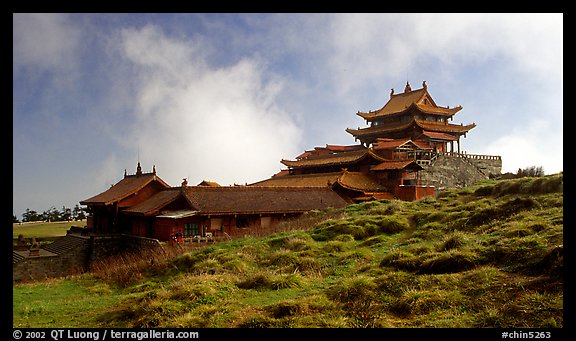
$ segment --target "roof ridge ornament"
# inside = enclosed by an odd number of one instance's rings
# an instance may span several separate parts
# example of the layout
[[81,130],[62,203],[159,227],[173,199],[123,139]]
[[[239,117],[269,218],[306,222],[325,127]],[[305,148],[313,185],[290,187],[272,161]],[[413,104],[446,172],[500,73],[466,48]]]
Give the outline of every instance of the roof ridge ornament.
[[422,85],[423,89],[427,89],[427,85],[425,80],[423,80]]
[[394,94],[394,88],[392,88],[390,93],[390,97],[391,99]]
[[410,92],[412,91],[410,85],[408,81],[407,81],[404,91],[404,93]]

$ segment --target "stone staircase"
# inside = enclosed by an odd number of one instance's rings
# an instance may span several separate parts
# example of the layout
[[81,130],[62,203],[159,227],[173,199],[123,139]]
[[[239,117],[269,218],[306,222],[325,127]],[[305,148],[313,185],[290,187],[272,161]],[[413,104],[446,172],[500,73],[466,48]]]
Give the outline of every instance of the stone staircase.
[[25,257],[20,254],[16,251],[13,251],[13,264],[15,264],[24,259]]
[[69,234],[64,237],[60,238],[52,243],[47,245],[42,248],[46,250],[59,255],[66,253],[75,248],[86,245],[87,246],[89,242],[89,238],[75,235]]

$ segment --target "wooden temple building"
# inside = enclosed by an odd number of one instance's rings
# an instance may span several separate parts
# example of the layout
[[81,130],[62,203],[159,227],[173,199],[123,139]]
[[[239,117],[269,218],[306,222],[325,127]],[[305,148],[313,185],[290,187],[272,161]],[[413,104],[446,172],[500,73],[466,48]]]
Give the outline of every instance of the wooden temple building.
[[435,152],[454,152],[454,141],[457,145],[457,152],[460,153],[460,137],[465,137],[467,132],[476,126],[474,123],[467,125],[449,123],[455,114],[461,110],[461,106],[451,108],[438,106],[432,98],[424,81],[420,89],[412,90],[408,82],[403,93],[395,94],[392,88],[389,101],[380,109],[367,112],[360,112],[356,113],[370,124],[368,128],[346,129],[356,140],[367,146],[380,144],[382,146],[392,141],[400,141],[408,139]]
[[343,207],[348,203],[329,187],[270,187],[248,186],[221,186],[214,182],[204,181],[195,186],[188,186],[186,179],[177,187],[171,187],[156,175],[155,166],[152,173],[142,173],[139,162],[136,174],[127,175],[125,171],[123,179],[105,191],[80,203],[87,206],[88,216],[87,227],[90,232],[96,234],[126,234],[163,240],[169,240],[171,235],[181,231],[183,236],[201,239],[246,233],[246,228],[265,229],[274,227],[281,221],[292,218],[307,211]]
[[156,175],[155,166],[151,173],[143,173],[138,162],[136,174],[128,175],[104,192],[80,202],[89,209],[88,227],[97,232],[106,233],[123,233],[166,240],[175,232],[180,231],[186,236],[202,237],[241,233],[246,228],[268,228],[285,219],[313,210],[342,207],[353,202],[394,198],[411,201],[435,195],[435,187],[422,183],[422,171],[430,167],[439,156],[450,154],[460,154],[460,139],[475,127],[474,123],[466,125],[449,123],[462,107],[443,107],[436,104],[424,81],[420,89],[412,90],[408,82],[403,93],[394,93],[393,88],[386,104],[378,110],[357,113],[369,126],[364,128],[346,129],[359,143],[354,145],[327,145],[308,150],[291,160],[281,159],[285,168],[270,178],[245,186],[221,186],[214,182],[204,181],[195,186],[188,186],[186,180],[179,187],[171,187]]
[[308,150],[292,160],[281,160],[287,168],[268,179],[254,184],[260,186],[329,186],[350,202],[355,202],[386,198],[397,198],[403,200],[417,200],[424,197],[435,195],[435,187],[423,185],[419,173],[432,163],[438,155],[455,152],[454,142],[460,154],[460,138],[473,128],[475,124],[466,125],[449,123],[455,114],[461,110],[461,106],[451,108],[437,105],[430,94],[425,81],[420,89],[412,90],[408,82],[403,93],[395,94],[392,88],[388,102],[380,109],[373,111],[356,113],[370,125],[366,128],[346,129],[361,144],[344,146],[328,145]]

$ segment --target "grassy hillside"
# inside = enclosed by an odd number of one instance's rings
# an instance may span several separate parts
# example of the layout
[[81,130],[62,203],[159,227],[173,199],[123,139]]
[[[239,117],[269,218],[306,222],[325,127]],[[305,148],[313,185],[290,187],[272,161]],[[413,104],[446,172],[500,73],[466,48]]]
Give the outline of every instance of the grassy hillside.
[[[501,181],[487,181],[468,188],[443,192],[436,199],[428,198],[414,203],[389,200],[352,205],[340,210],[313,212],[285,226],[286,231],[263,237],[250,237],[211,245],[185,254],[129,256],[121,260],[109,260],[97,265],[93,273],[73,278],[14,286],[14,327],[21,327],[200,327],[464,327],[563,327],[563,174],[543,177]],[[72,300],[61,294],[71,287],[83,300]]]

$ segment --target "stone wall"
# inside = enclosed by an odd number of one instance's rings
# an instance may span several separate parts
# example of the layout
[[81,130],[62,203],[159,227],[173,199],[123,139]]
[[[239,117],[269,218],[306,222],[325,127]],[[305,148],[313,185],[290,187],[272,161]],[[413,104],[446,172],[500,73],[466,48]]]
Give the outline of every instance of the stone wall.
[[126,235],[100,236],[83,236],[72,234],[68,235],[41,249],[39,256],[30,256],[27,251],[21,251],[13,250],[13,282],[19,282],[30,281],[81,273],[88,271],[93,261],[125,252],[140,250],[144,248],[161,248],[160,242],[155,239]]
[[455,188],[468,186],[482,180],[488,179],[490,175],[496,175],[501,173],[502,161],[500,156],[479,155],[471,154],[458,154],[454,153],[453,155],[448,154],[441,154],[430,166],[425,166],[425,170],[420,172],[421,185],[435,186],[438,191],[448,188]]
[[29,256],[28,251],[20,252],[20,254],[25,256],[13,264],[13,281],[17,282],[35,280],[69,275],[83,272],[87,269],[88,263],[88,238],[79,236],[68,236],[62,238],[81,238],[77,241],[70,243],[70,247],[63,249],[62,252],[54,252],[46,250],[40,250],[40,256]]

